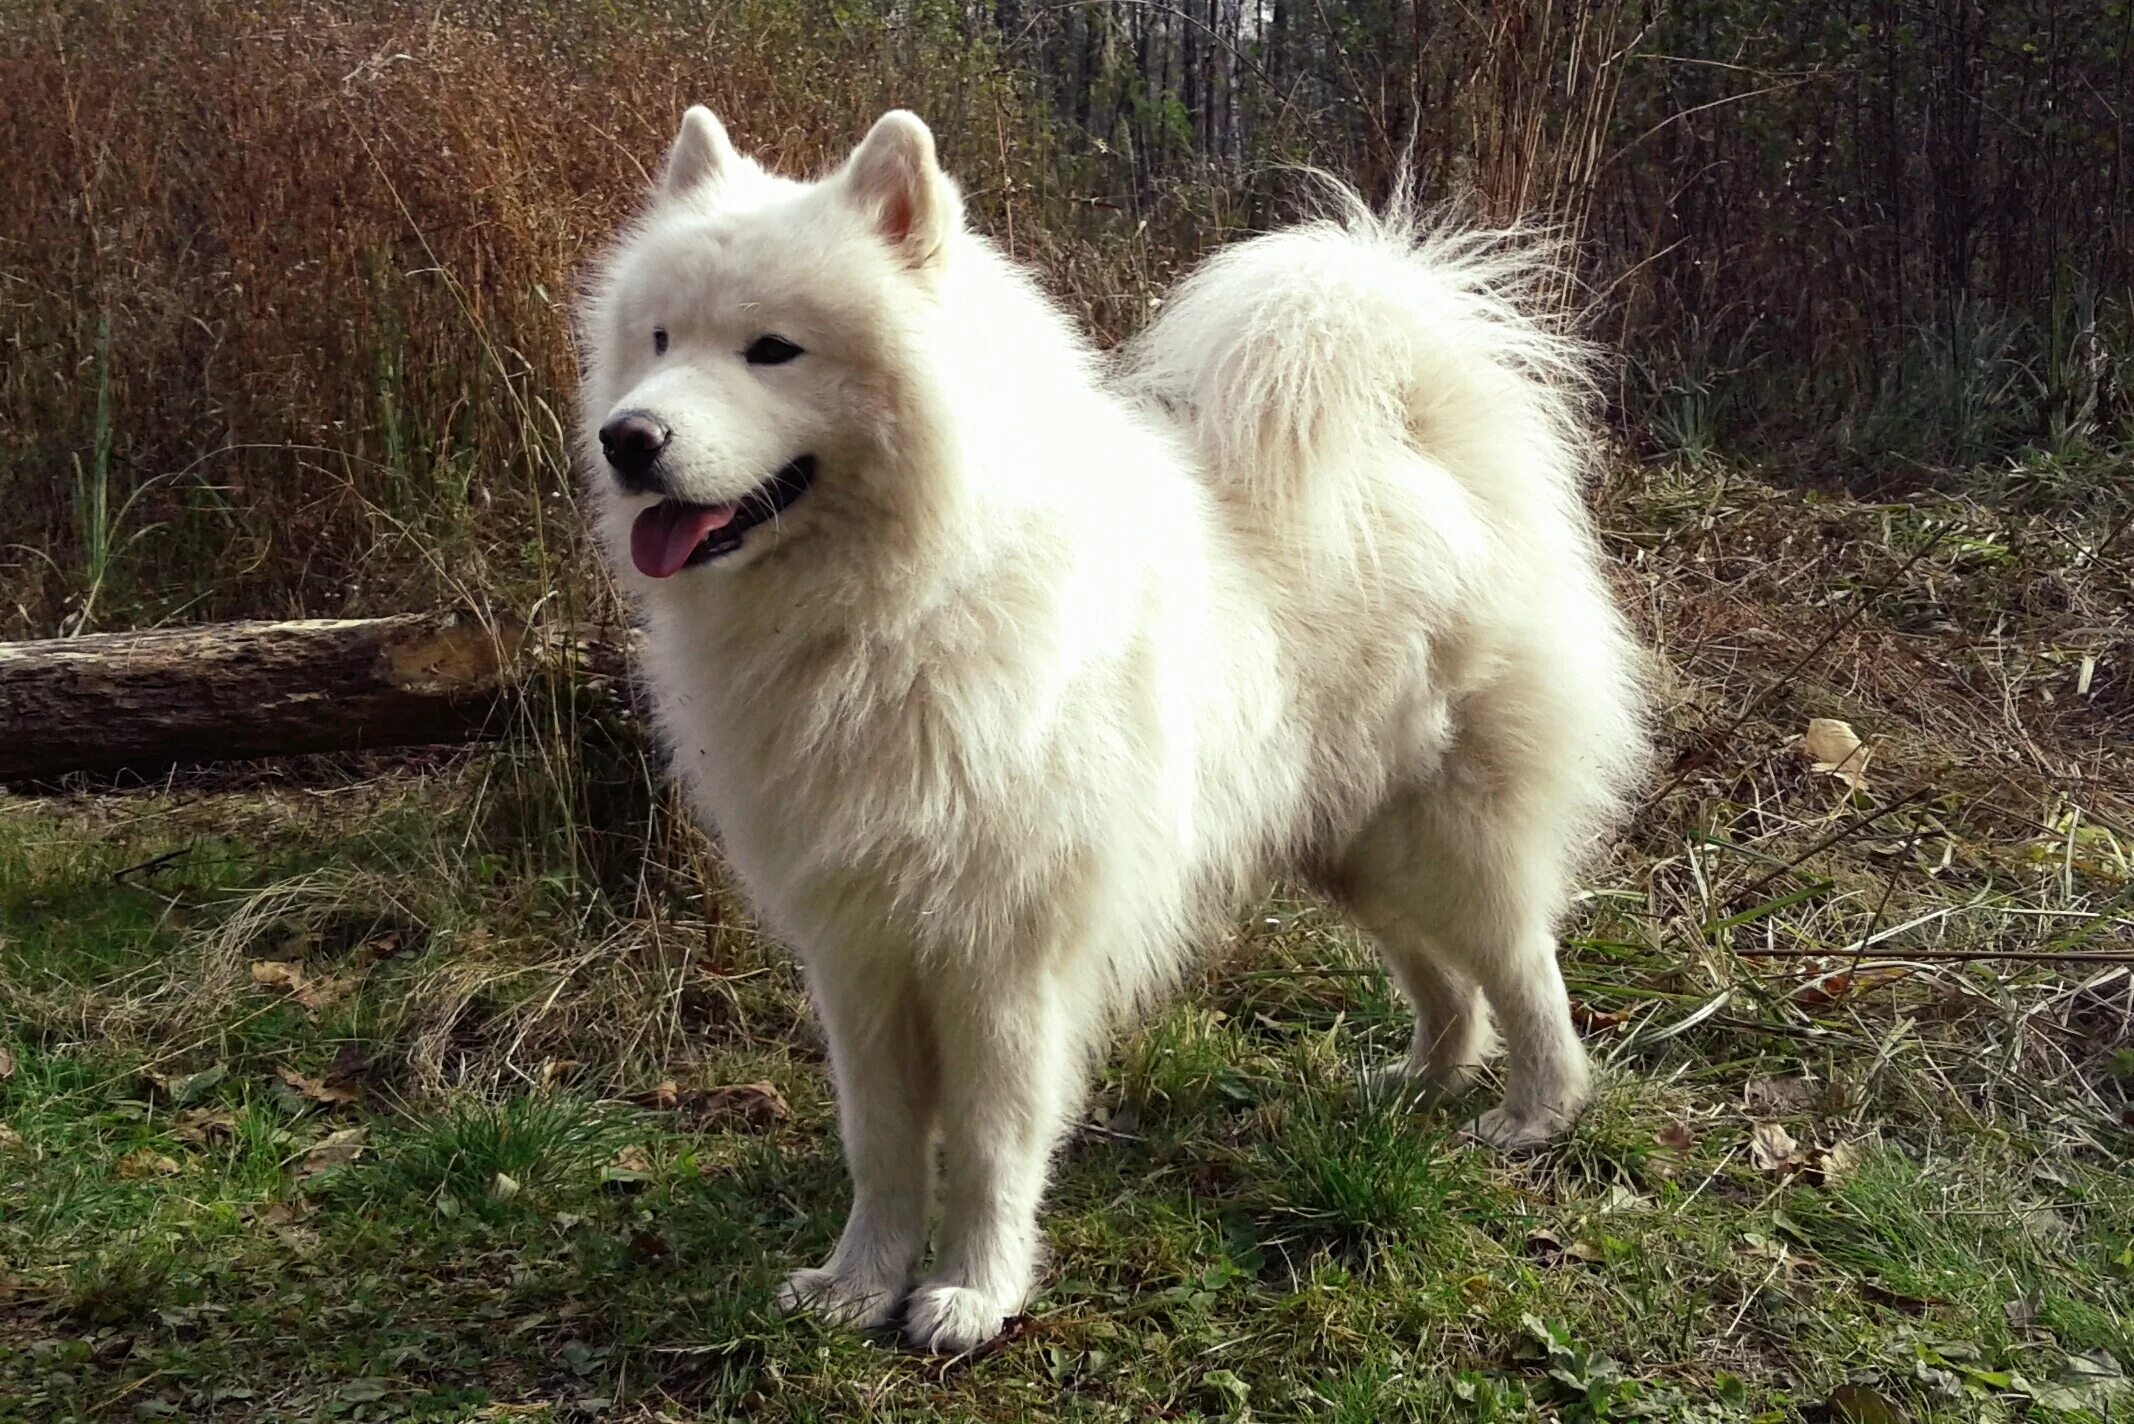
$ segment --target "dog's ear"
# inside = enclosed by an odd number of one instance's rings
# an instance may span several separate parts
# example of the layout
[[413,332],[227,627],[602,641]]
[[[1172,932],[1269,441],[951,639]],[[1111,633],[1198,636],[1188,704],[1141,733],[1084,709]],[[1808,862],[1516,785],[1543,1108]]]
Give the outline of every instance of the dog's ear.
[[939,168],[932,133],[922,121],[908,111],[892,110],[878,120],[848,160],[841,176],[848,192],[907,265],[917,270],[937,262],[961,218],[961,202],[954,185]]
[[668,153],[660,182],[661,191],[668,196],[680,196],[715,181],[740,160],[724,127],[708,108],[697,104],[686,111],[678,134]]

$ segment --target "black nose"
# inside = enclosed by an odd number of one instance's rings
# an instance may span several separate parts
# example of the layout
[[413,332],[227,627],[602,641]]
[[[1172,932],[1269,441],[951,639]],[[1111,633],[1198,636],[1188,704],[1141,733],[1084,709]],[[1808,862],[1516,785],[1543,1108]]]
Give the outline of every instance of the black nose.
[[599,436],[604,456],[625,488],[642,491],[650,487],[650,470],[670,438],[670,429],[646,412],[629,410],[615,417],[600,428]]

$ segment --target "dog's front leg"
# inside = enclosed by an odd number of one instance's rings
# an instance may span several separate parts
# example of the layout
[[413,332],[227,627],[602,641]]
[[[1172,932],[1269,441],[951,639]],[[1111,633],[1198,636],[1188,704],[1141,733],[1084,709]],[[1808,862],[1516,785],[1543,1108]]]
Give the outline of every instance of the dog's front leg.
[[1078,1098],[1087,1025],[1048,975],[1017,970],[963,992],[934,1011],[942,1052],[942,1109],[945,1192],[935,1268],[908,1299],[905,1330],[912,1345],[941,1353],[963,1353],[993,1338],[1022,1307],[1032,1287],[1040,1253],[1037,1214],[1051,1156]]
[[931,1191],[933,1140],[940,1071],[933,1035],[909,977],[879,964],[860,965],[826,958],[810,967],[811,991],[829,1043],[845,1154],[853,1185],[853,1205],[839,1242],[824,1266],[793,1271],[777,1293],[783,1309],[809,1311],[841,1324],[867,1329],[887,1324],[902,1303],[924,1246]]

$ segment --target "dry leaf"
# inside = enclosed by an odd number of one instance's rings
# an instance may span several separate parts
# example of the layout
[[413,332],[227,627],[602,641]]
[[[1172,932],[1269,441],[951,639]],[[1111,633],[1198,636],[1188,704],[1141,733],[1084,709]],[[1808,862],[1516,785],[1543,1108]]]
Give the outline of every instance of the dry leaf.
[[631,1096],[629,1101],[637,1105],[656,1110],[672,1110],[679,1106],[681,1098],[679,1087],[674,1079],[667,1079],[659,1083],[656,1087]]
[[1801,753],[1810,760],[1813,771],[1835,776],[1854,791],[1865,787],[1869,752],[1849,724],[1839,719],[1813,718],[1800,742]]
[[353,1164],[367,1148],[367,1128],[356,1127],[339,1130],[329,1134],[311,1147],[306,1153],[299,1168],[298,1180],[305,1180],[327,1170]]
[[1605,1258],[1602,1249],[1590,1241],[1575,1238],[1567,1244],[1554,1232],[1546,1228],[1536,1228],[1528,1233],[1525,1243],[1526,1252],[1545,1265],[1559,1265],[1566,1261],[1587,1264],[1599,1264]]
[[312,1213],[309,1199],[299,1195],[283,1200],[277,1200],[255,1210],[251,1219],[256,1223],[271,1228],[281,1228],[303,1221]]
[[1864,1154],[1856,1143],[1840,1143],[1826,1149],[1818,1147],[1810,1152],[1805,1164],[1805,1176],[1814,1186],[1826,1186],[1841,1182],[1856,1170]]
[[354,1041],[343,1041],[337,1050],[334,1063],[328,1073],[326,1081],[330,1084],[354,1089],[371,1072],[372,1064],[364,1052]]
[[1571,1014],[1574,1024],[1582,1033],[1591,1034],[1613,1030],[1628,1022],[1631,1016],[1628,1011],[1610,1011],[1598,1010],[1581,1000],[1573,999],[1570,1005]]
[[17,1067],[16,1059],[12,1051],[4,1045],[0,1045],[0,1082],[10,1078],[15,1074]]
[[499,1200],[509,1200],[517,1196],[523,1190],[522,1184],[508,1174],[499,1172],[494,1175],[490,1188],[491,1195]]
[[702,1089],[682,1089],[671,1079],[628,1099],[633,1103],[654,1110],[682,1110],[694,1125],[702,1126],[723,1118],[738,1118],[752,1126],[764,1129],[789,1120],[790,1108],[777,1086],[767,1081]]
[[338,979],[313,979],[295,964],[273,960],[256,960],[249,965],[251,981],[259,986],[284,988],[306,1008],[314,1012],[343,996],[348,988],[346,982]]
[[653,1163],[643,1146],[631,1145],[622,1148],[601,1171],[602,1184],[627,1188],[641,1185],[649,1180],[653,1172]]
[[175,1107],[184,1107],[195,1103],[228,1076],[228,1064],[218,1063],[198,1072],[171,1077],[150,1069],[143,1069],[143,1075],[154,1091],[161,1094]]
[[359,953],[364,960],[373,963],[392,958],[403,952],[406,947],[406,936],[402,931],[394,930],[373,938],[360,947]]
[[1762,1122],[1753,1127],[1750,1143],[1750,1161],[1759,1171],[1791,1174],[1804,1164],[1798,1144],[1784,1127],[1774,1122]]
[[1814,1087],[1806,1079],[1765,1077],[1750,1080],[1744,1087],[1744,1104],[1750,1116],[1761,1118],[1778,1117],[1805,1112],[1811,1108],[1817,1096]]
[[653,1169],[649,1156],[642,1147],[630,1146],[621,1150],[600,1172],[600,1183],[605,1188],[623,1192],[633,1192],[641,1189],[651,1180]]
[[173,1137],[183,1142],[203,1144],[217,1138],[233,1138],[236,1134],[236,1118],[230,1113],[207,1108],[187,1108],[178,1112]]
[[548,1059],[543,1062],[539,1076],[540,1086],[544,1092],[552,1090],[582,1066],[579,1060],[561,1059]]
[[1677,1121],[1664,1126],[1654,1134],[1654,1141],[1661,1147],[1677,1152],[1687,1152],[1694,1146],[1695,1138],[1687,1124]]
[[130,1179],[139,1179],[153,1176],[178,1174],[182,1169],[176,1160],[147,1148],[143,1148],[122,1157],[117,1164],[117,1172],[120,1177]]
[[1846,1384],[1834,1389],[1824,1406],[1827,1417],[1835,1424],[1904,1424],[1908,1417],[1901,1409],[1878,1391],[1866,1385]]
[[754,1126],[766,1127],[787,1121],[790,1117],[790,1109],[780,1090],[767,1080],[752,1083],[714,1088],[705,1093],[698,1107],[699,1120],[706,1120],[729,1115],[738,1116]]
[[26,1149],[26,1140],[11,1126],[0,1122],[0,1152],[20,1150]]
[[1882,966],[1854,972],[1842,971],[1824,975],[1810,981],[1794,992],[1791,997],[1793,1002],[1804,1007],[1821,1007],[1836,1004],[1851,994],[1908,978],[1912,971],[1904,966]]
[[356,1090],[309,1078],[293,1069],[285,1066],[277,1071],[278,1078],[306,1100],[328,1105],[341,1105],[355,1102],[360,1095]]

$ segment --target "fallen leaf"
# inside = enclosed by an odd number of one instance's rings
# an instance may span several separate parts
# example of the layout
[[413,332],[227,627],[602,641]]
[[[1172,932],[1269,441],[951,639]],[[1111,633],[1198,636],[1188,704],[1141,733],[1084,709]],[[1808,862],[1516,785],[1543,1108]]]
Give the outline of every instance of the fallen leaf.
[[499,1200],[509,1200],[519,1195],[523,1189],[521,1183],[508,1174],[499,1172],[494,1175],[490,1188],[490,1195]]
[[0,1082],[10,1078],[15,1074],[17,1067],[15,1055],[10,1049],[4,1046],[0,1046]]
[[255,1223],[272,1228],[290,1226],[307,1219],[311,1213],[310,1200],[300,1195],[271,1202],[255,1211],[252,1218]]
[[117,1164],[117,1172],[120,1177],[128,1179],[139,1179],[153,1176],[176,1175],[182,1170],[180,1164],[169,1156],[157,1153],[153,1149],[143,1148],[122,1157]]
[[311,1146],[305,1154],[298,1171],[298,1181],[307,1180],[325,1171],[349,1165],[356,1161],[367,1148],[367,1128],[355,1127],[335,1131]]
[[198,1072],[170,1077],[152,1070],[144,1070],[143,1075],[154,1090],[164,1096],[173,1107],[184,1107],[197,1102],[228,1076],[228,1064],[218,1063]]
[[335,1058],[326,1080],[330,1084],[352,1088],[372,1072],[372,1063],[363,1050],[353,1041],[343,1041],[337,1050]]
[[359,952],[363,959],[373,963],[392,958],[403,952],[406,947],[406,937],[403,932],[396,930],[375,937],[362,945]]
[[277,1071],[277,1077],[304,1099],[326,1105],[342,1105],[356,1102],[361,1094],[354,1089],[332,1085],[324,1081],[310,1078],[285,1065]]
[[1740,1255],[1753,1259],[1777,1262],[1786,1262],[1792,1259],[1792,1249],[1785,1243],[1760,1232],[1746,1232],[1735,1249]]
[[1654,1133],[1654,1140],[1657,1145],[1674,1152],[1687,1152],[1694,1146],[1695,1138],[1687,1124],[1677,1121],[1668,1124]]
[[695,1125],[702,1126],[724,1118],[736,1117],[753,1126],[766,1128],[789,1120],[789,1105],[776,1085],[767,1081],[702,1089],[682,1089],[670,1078],[628,1100],[645,1108],[662,1111],[679,1110]]
[[2134,1383],[2125,1374],[2116,1358],[2106,1350],[2098,1349],[2082,1353],[2070,1353],[2056,1383],[2075,1398],[2078,1407],[2088,1408],[2106,1418],[2122,1415],[2126,1405],[2134,1401]]
[[236,1119],[230,1112],[197,1107],[184,1109],[178,1113],[173,1136],[181,1141],[202,1144],[218,1138],[233,1138],[236,1134]]
[[578,1060],[562,1059],[550,1059],[543,1062],[540,1072],[540,1085],[543,1091],[551,1090],[565,1080],[582,1065]]
[[1570,1006],[1573,1023],[1582,1033],[1591,1034],[1613,1030],[1628,1022],[1631,1016],[1628,1011],[1610,1011],[1598,1010],[1581,1000],[1573,999]]
[[1836,1004],[1852,994],[1908,978],[1912,971],[1905,966],[1880,966],[1855,972],[1840,972],[1823,975],[1806,983],[1791,996],[1794,1003],[1806,1007],[1820,1007]]
[[1814,1186],[1826,1186],[1842,1182],[1856,1170],[1864,1154],[1857,1143],[1840,1143],[1828,1148],[1815,1148],[1809,1154],[1805,1164],[1807,1178]]
[[1750,1080],[1744,1086],[1744,1105],[1751,1116],[1763,1118],[1785,1116],[1805,1112],[1813,1105],[1817,1095],[1813,1085],[1803,1078],[1762,1077]]
[[1906,1424],[1908,1416],[1879,1392],[1867,1385],[1847,1384],[1834,1389],[1824,1407],[1825,1415],[1833,1424]]
[[343,996],[347,990],[347,982],[339,979],[313,979],[295,964],[273,960],[255,960],[249,966],[251,981],[257,985],[284,989],[307,1009],[315,1012]]
[[1547,1267],[1569,1262],[1596,1264],[1604,1260],[1604,1252],[1597,1244],[1581,1238],[1575,1238],[1567,1243],[1555,1232],[1546,1228],[1536,1228],[1528,1233],[1525,1243],[1526,1253]]
[[1761,1171],[1791,1174],[1804,1164],[1798,1144],[1782,1125],[1775,1122],[1762,1122],[1755,1125],[1750,1138],[1750,1157],[1752,1165]]
[[632,1232],[629,1244],[630,1256],[640,1260],[653,1260],[671,1255],[671,1248],[661,1236],[651,1230],[640,1227]]
[[12,1126],[0,1123],[0,1151],[12,1151],[26,1149],[26,1141]]
[[714,1088],[705,1093],[697,1112],[700,1122],[731,1115],[740,1117],[756,1126],[765,1127],[785,1122],[790,1118],[790,1109],[781,1091],[767,1080],[752,1083]]
[[675,1079],[666,1079],[653,1088],[631,1096],[629,1100],[634,1104],[656,1110],[672,1110],[680,1105],[680,1091]]
[[1800,743],[1801,753],[1809,759],[1813,771],[1834,776],[1853,790],[1865,788],[1869,751],[1848,723],[1838,719],[1816,718],[1810,721]]
[[626,1188],[639,1186],[650,1180],[654,1166],[643,1146],[631,1145],[621,1149],[601,1171],[602,1184]]

